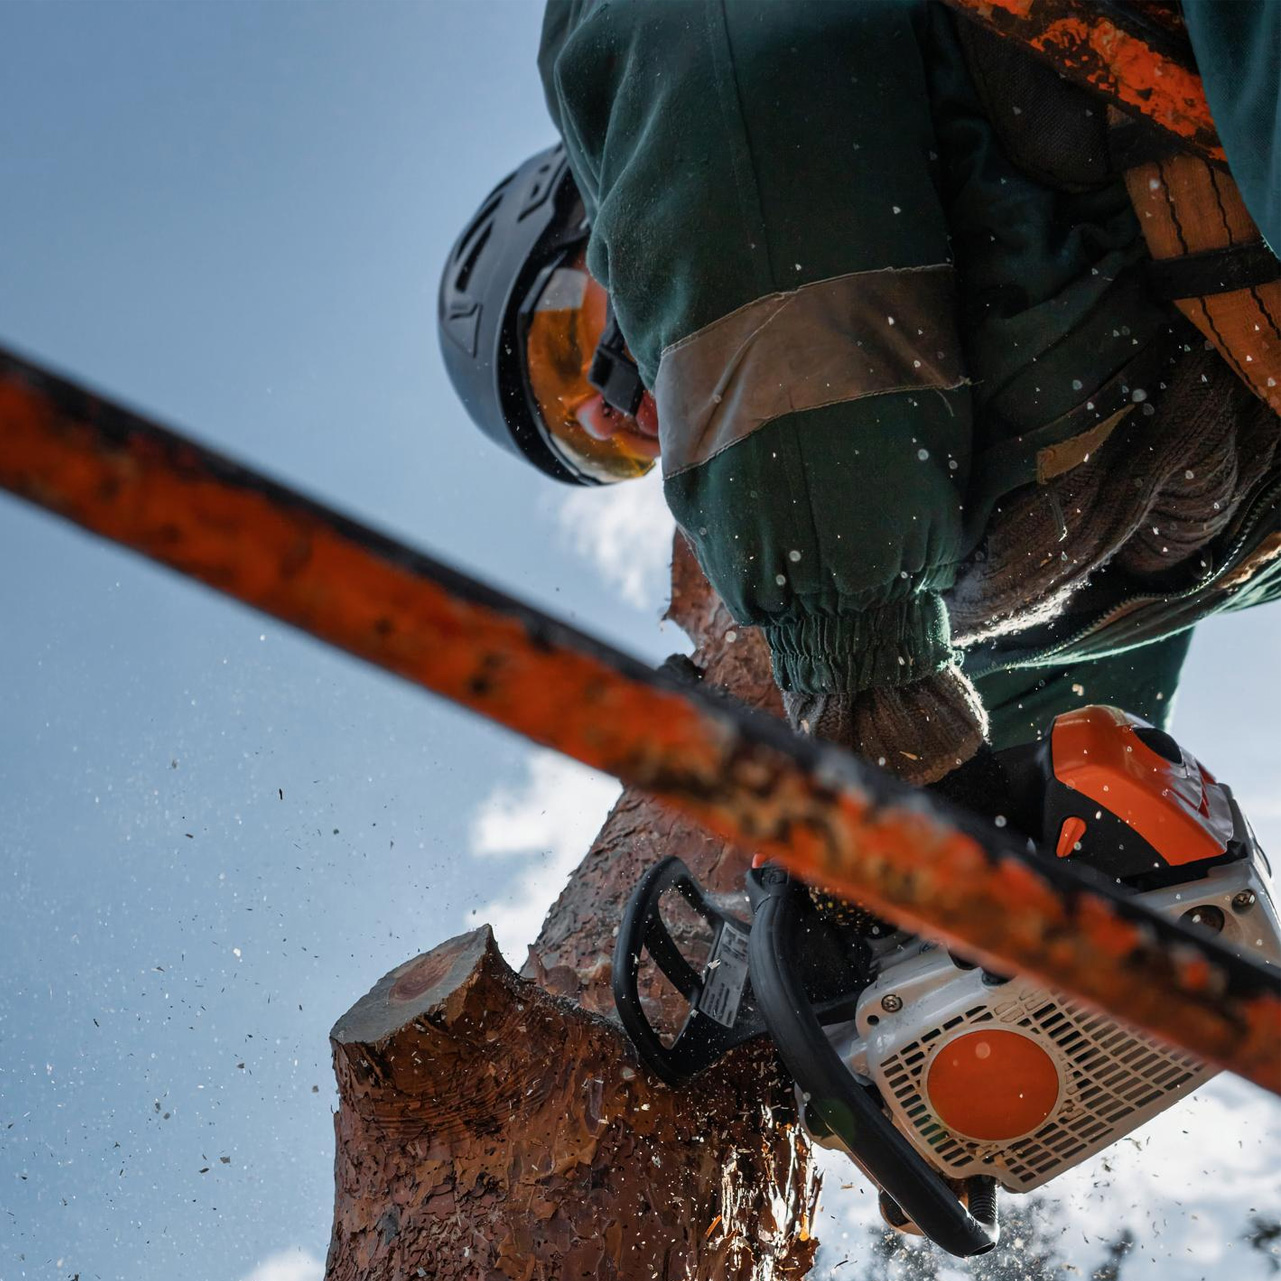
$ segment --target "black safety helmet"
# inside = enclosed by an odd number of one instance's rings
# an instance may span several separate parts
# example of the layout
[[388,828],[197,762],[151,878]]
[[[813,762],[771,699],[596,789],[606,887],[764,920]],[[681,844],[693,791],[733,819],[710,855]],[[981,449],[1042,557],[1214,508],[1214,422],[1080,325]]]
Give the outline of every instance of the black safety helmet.
[[[441,279],[438,298],[438,324],[442,354],[449,377],[470,417],[491,439],[561,482],[590,485],[603,483],[601,477],[574,466],[573,460],[555,447],[533,400],[524,363],[523,312],[557,266],[583,247],[590,233],[583,202],[570,172],[563,144],[557,144],[530,157],[487,196],[452,248]],[[590,378],[613,407],[633,414],[644,390],[612,317],[598,347]]]

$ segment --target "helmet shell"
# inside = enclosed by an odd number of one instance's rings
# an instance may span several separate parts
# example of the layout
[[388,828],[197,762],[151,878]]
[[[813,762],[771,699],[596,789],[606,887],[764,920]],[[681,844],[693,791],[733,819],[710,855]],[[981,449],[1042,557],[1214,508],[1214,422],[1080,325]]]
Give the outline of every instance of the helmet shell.
[[488,195],[452,247],[442,275],[438,297],[438,331],[441,351],[449,377],[470,417],[488,437],[559,481],[575,484],[598,484],[595,479],[572,470],[549,446],[531,403],[518,341],[518,316],[536,281],[588,235],[589,230],[582,200],[570,172],[563,144],[555,144],[527,160]]

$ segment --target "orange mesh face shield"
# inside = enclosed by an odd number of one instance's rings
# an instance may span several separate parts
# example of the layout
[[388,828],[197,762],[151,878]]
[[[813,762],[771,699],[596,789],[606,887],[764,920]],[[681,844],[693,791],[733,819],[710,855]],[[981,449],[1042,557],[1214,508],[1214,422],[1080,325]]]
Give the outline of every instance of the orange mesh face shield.
[[588,373],[607,321],[607,293],[587,272],[582,249],[548,273],[524,310],[522,325],[526,376],[535,412],[549,444],[570,469],[596,482],[606,483],[640,477],[652,467],[659,451],[657,437],[639,427],[636,420],[604,405],[600,392],[588,381]]

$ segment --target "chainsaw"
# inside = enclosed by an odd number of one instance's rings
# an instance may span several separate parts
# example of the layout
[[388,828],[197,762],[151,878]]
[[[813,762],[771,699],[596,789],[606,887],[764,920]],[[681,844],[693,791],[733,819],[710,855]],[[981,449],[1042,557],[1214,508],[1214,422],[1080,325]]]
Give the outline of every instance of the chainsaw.
[[[895,1230],[925,1236],[957,1257],[983,1254],[999,1241],[997,1189],[1026,1194],[1100,1151],[1205,1083],[1217,1070],[1032,979],[992,972],[956,951],[898,929],[857,906],[815,892],[774,864],[755,866],[746,874],[746,901],[709,895],[677,857],[653,865],[635,886],[624,912],[613,963],[613,990],[620,1019],[641,1060],[656,1076],[676,1086],[749,1039],[769,1036],[795,1085],[800,1117],[814,1142],[845,1152],[879,1190],[882,1217]],[[1009,785],[1008,822],[1037,842],[1045,857],[1070,860],[1114,880],[1146,905],[1265,963],[1281,964],[1281,927],[1268,887],[1270,867],[1232,792],[1162,730],[1110,706],[1089,706],[1057,717],[1044,739],[996,754]]]

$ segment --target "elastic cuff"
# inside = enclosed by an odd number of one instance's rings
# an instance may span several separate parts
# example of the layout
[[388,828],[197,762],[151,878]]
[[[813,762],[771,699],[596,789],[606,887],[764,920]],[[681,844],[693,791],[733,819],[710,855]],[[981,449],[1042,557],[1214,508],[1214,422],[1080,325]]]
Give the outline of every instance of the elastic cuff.
[[939,593],[919,592],[877,608],[837,615],[801,614],[764,626],[763,631],[770,646],[776,682],[783,691],[805,694],[840,693],[851,697],[867,689],[897,687],[917,681],[942,669],[953,659],[946,611]]

